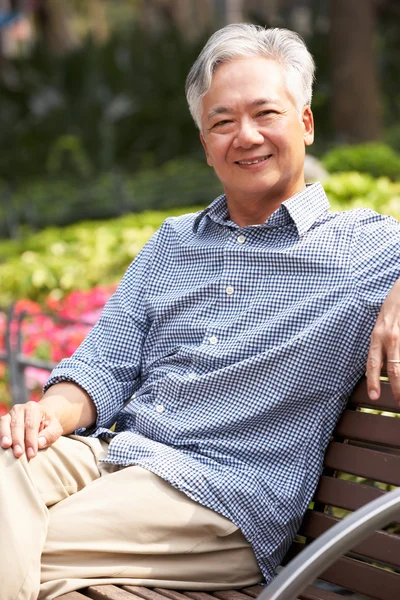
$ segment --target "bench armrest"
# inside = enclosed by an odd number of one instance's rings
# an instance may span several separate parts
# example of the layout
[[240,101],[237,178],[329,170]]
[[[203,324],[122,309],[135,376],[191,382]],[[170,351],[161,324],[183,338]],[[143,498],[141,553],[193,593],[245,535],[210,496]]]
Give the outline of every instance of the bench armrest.
[[265,590],[259,596],[257,600],[295,600],[318,575],[330,566],[339,556],[348,551],[368,535],[400,517],[400,487],[372,501],[345,518],[327,531],[302,550],[300,554],[288,564]]

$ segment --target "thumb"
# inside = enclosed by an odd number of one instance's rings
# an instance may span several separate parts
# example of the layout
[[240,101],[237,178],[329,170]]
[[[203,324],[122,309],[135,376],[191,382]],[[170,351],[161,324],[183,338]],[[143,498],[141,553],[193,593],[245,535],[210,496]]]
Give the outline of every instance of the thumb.
[[63,431],[61,426],[57,419],[53,418],[51,421],[47,421],[45,427],[40,431],[38,439],[38,444],[39,450],[50,446],[62,435]]

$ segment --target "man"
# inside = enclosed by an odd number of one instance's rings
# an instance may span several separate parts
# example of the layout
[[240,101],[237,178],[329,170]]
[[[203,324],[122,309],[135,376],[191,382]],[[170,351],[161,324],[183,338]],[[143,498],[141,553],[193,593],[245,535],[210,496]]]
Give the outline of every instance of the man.
[[[117,582],[199,589],[219,589],[270,581],[298,526],[316,487],[328,438],[353,386],[365,371],[370,336],[379,313],[368,358],[370,397],[379,397],[379,370],[386,357],[395,394],[400,401],[399,282],[400,227],[397,222],[367,210],[331,215],[321,185],[305,186],[303,171],[305,148],[313,142],[313,118],[310,106],[314,64],[303,42],[294,32],[232,24],[212,36],[188,75],[187,98],[208,159],[224,186],[225,193],[201,213],[168,219],[132,264],[96,326],[72,358],[64,361],[53,371],[41,403],[14,407],[1,421],[2,466],[0,499],[1,529],[0,585],[4,600],[47,599],[90,584]],[[135,392],[137,397],[123,409],[123,403]],[[109,429],[118,414],[115,432]],[[60,437],[77,431],[78,436]]]

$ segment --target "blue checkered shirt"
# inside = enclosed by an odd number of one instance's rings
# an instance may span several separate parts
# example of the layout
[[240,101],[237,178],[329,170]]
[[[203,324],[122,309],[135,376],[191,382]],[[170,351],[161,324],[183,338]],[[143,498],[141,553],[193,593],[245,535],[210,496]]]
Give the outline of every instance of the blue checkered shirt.
[[[54,370],[47,385],[70,379],[89,392],[99,412],[95,434],[112,436],[107,462],[123,465],[137,464],[159,475],[194,500],[234,521],[251,544],[265,579],[269,582],[296,532],[316,486],[329,436],[352,388],[364,372],[371,331],[384,298],[400,273],[400,226],[395,220],[364,209],[332,214],[321,184],[313,184],[283,203],[263,224],[241,228],[229,220],[225,197],[219,197],[203,212],[167,219],[130,266],[113,297],[109,300],[98,323],[77,351]],[[108,429],[116,413],[135,391],[135,399],[119,413],[115,433]]]

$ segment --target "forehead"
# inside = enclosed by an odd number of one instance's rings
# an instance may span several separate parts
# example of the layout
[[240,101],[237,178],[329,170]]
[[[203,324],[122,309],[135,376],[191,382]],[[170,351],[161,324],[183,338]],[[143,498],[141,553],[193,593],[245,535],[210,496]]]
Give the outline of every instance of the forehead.
[[209,89],[203,98],[203,110],[218,109],[219,106],[226,107],[232,107],[243,102],[252,103],[261,98],[270,101],[283,101],[289,98],[285,86],[283,70],[280,64],[273,60],[261,57],[247,57],[243,58],[237,58],[219,65],[213,75]]

